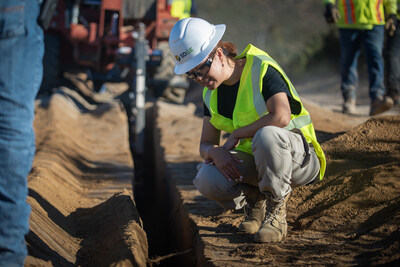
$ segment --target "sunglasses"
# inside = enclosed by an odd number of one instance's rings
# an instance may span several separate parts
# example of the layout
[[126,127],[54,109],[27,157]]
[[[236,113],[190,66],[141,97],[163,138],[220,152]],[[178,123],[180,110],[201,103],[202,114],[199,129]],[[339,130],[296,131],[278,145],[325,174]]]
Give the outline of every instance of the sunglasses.
[[194,79],[200,78],[203,77],[208,74],[209,71],[211,67],[213,61],[212,57],[214,56],[210,56],[196,71],[186,72],[186,74],[189,78]]

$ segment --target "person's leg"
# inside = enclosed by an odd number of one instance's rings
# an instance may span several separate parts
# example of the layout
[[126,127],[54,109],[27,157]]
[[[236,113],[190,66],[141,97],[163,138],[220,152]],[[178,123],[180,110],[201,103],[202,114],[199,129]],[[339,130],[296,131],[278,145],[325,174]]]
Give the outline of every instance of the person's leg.
[[286,210],[286,206],[291,190],[291,186],[298,186],[308,184],[318,177],[320,166],[319,160],[313,148],[309,147],[311,156],[308,165],[301,167],[305,156],[305,151],[303,141],[299,134],[274,126],[268,126],[258,130],[253,139],[253,153],[260,178],[259,187],[260,191],[266,195],[267,199],[266,217],[255,237],[255,242],[274,242],[281,241],[283,237],[287,235]]
[[208,164],[201,163],[198,167],[199,171],[196,178],[193,182],[197,189],[207,198],[217,202],[226,209],[239,209],[244,207],[245,215],[243,220],[237,230],[242,233],[253,234],[257,232],[265,216],[265,195],[260,192],[258,186],[258,176],[253,156],[240,151],[231,151],[231,153],[242,160],[243,164],[236,164],[243,177],[243,181],[228,181],[215,166]]
[[395,104],[399,104],[400,100],[400,21],[398,21],[397,27],[393,36],[389,36],[387,33],[386,46],[384,50],[385,74],[385,78],[386,92],[388,96],[392,98]]
[[27,251],[24,238],[29,230],[29,221],[30,207],[26,201],[28,191],[27,186],[27,176],[30,170],[34,154],[35,144],[33,128],[34,106],[34,101],[41,82],[42,74],[43,40],[43,33],[37,22],[40,5],[38,0],[15,1],[0,0],[0,142],[0,266],[23,266]]
[[261,192],[271,192],[275,200],[279,201],[284,199],[286,195],[290,193],[292,186],[299,186],[307,184],[313,181],[317,176],[319,172],[320,166],[319,160],[313,148],[310,146],[310,162],[302,168],[301,166],[305,156],[305,151],[303,141],[300,135],[291,131],[281,128],[273,126],[268,126],[258,130],[253,139],[253,152],[257,168],[260,178],[258,186]]
[[368,70],[370,91],[370,98],[373,99],[385,96],[384,79],[384,68],[382,52],[383,51],[384,35],[384,25],[376,25],[372,30],[368,30],[364,31],[362,35],[363,45],[365,53]]
[[371,30],[363,31],[363,44],[366,56],[367,66],[368,66],[369,84],[370,88],[369,95],[371,100],[370,115],[376,115],[384,112],[390,109],[393,105],[392,99],[385,97],[386,94],[384,84],[384,65],[382,53],[383,49],[384,39],[384,25],[377,25]]
[[198,172],[193,182],[196,187],[201,194],[208,199],[213,200],[217,202],[226,209],[241,209],[246,203],[246,198],[254,198],[259,192],[257,185],[258,183],[258,177],[255,166],[253,156],[240,151],[231,151],[234,155],[243,160],[243,163],[238,163],[237,166],[243,177],[243,181],[228,181],[217,168],[215,165],[213,165],[202,163],[198,165]]
[[356,91],[358,87],[358,82],[357,61],[360,54],[360,47],[361,43],[360,32],[359,30],[345,29],[339,29],[339,37],[341,53],[340,61],[341,81],[341,87],[342,95],[344,100],[343,111],[345,113],[354,113],[355,111]]

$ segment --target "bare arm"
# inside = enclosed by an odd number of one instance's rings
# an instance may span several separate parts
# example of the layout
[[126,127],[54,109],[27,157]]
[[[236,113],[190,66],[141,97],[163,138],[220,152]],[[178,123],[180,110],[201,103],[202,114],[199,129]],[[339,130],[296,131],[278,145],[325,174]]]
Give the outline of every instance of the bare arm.
[[208,160],[212,158],[210,157],[209,153],[210,148],[211,149],[219,146],[220,136],[220,131],[215,128],[211,123],[210,121],[211,117],[205,116],[203,119],[203,125],[200,143],[200,155],[204,160]]

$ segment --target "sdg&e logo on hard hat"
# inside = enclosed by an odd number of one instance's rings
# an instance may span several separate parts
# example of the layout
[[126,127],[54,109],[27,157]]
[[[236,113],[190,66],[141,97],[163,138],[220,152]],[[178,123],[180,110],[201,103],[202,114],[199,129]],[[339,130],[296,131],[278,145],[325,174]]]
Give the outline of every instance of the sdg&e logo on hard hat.
[[195,51],[194,50],[192,47],[188,48],[186,51],[182,52],[179,56],[177,55],[175,55],[175,59],[179,62],[185,57],[191,53]]

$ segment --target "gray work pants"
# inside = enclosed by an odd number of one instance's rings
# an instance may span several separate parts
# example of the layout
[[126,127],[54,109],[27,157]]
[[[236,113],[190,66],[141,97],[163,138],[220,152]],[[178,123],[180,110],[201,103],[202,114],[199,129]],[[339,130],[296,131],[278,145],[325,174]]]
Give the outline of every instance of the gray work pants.
[[305,154],[304,144],[300,135],[282,128],[271,126],[266,126],[257,131],[252,141],[252,147],[253,155],[239,151],[231,151],[235,156],[244,162],[236,164],[243,177],[243,181],[228,181],[217,168],[213,165],[202,163],[197,166],[198,172],[193,182],[200,193],[208,199],[216,201],[226,209],[240,209],[246,204],[246,200],[253,199],[261,192],[271,192],[277,201],[281,200],[292,190],[292,186],[298,186],[307,184],[318,178],[319,174],[320,164],[319,160],[312,146],[310,148],[311,159],[309,163],[302,168],[301,165],[303,162]]

